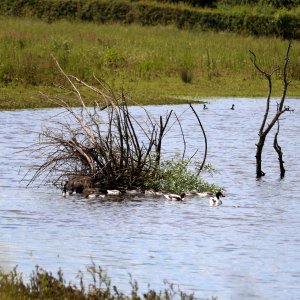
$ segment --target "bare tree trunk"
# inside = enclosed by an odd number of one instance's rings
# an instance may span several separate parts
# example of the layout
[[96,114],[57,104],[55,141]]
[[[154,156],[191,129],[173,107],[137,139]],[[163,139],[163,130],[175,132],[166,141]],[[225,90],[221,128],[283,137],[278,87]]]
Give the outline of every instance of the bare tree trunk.
[[278,136],[280,128],[279,119],[277,122],[277,131],[274,138],[273,146],[278,155],[279,164],[280,168],[280,177],[283,178],[285,174],[285,170],[284,166],[283,155],[280,145],[278,143]]
[[[280,103],[278,105],[277,111],[273,118],[269,124],[267,122],[270,106],[270,100],[272,92],[272,76],[274,72],[278,70],[278,68],[274,69],[270,74],[264,71],[257,65],[256,60],[256,56],[251,50],[251,60],[256,70],[268,80],[268,93],[266,107],[265,112],[259,131],[259,140],[256,146],[257,148],[255,158],[256,156],[256,175],[258,179],[266,174],[262,170],[262,153],[265,141],[267,135],[271,130],[277,121],[279,126],[279,119],[282,114],[286,111],[290,111],[289,107],[285,107],[284,103],[289,82],[287,80],[287,67],[289,60],[289,54],[291,47],[291,43],[290,41],[286,52],[285,61],[283,68],[283,91]],[[282,155],[281,148],[278,144],[277,139],[279,132],[279,127],[276,134],[273,145],[278,155],[278,158],[280,162],[280,172],[282,178],[285,172],[283,165]]]
[[262,153],[265,141],[266,136],[264,135],[260,135],[258,143],[256,145],[257,148],[255,158],[256,156],[256,177],[259,178],[265,175],[265,174],[262,170]]

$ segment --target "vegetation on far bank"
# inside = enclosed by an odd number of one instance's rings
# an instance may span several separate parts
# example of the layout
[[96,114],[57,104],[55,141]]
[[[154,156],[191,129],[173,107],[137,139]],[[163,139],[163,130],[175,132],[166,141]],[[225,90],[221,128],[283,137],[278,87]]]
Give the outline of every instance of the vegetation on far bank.
[[[179,5],[159,1],[101,0],[33,0],[29,1],[15,0],[1,0],[0,14],[11,16],[27,16],[41,18],[50,22],[62,19],[89,21],[100,23],[117,22],[124,24],[130,24],[134,23],[144,25],[168,25],[172,24],[181,29],[188,29],[226,31],[256,35],[266,35],[277,36],[285,38],[299,38],[299,25],[300,21],[299,10],[299,5],[291,5],[288,10],[283,6],[279,8],[267,4],[254,6],[252,5],[246,5],[235,7],[228,1],[214,9],[206,8],[195,8],[182,3]],[[297,1],[289,1],[293,3]]]
[[[51,107],[54,104],[39,98],[39,91],[49,94],[57,94],[58,88],[53,85],[62,83],[52,58],[51,54],[56,58],[67,73],[72,74],[88,82],[92,80],[93,74],[104,79],[117,89],[123,86],[129,97],[137,104],[185,103],[183,96],[201,97],[252,96],[265,96],[266,84],[252,67],[249,57],[249,48],[259,54],[261,65],[267,70],[272,70],[280,60],[286,48],[286,42],[276,38],[241,36],[230,33],[223,33],[188,31],[179,30],[172,26],[143,27],[138,25],[98,24],[62,21],[49,24],[40,20],[0,17],[0,109]],[[300,64],[300,42],[294,41],[292,46],[289,76],[293,82],[290,88],[288,96],[299,96]],[[274,95],[281,95],[280,71],[274,75]],[[66,97],[72,97],[66,93]]]

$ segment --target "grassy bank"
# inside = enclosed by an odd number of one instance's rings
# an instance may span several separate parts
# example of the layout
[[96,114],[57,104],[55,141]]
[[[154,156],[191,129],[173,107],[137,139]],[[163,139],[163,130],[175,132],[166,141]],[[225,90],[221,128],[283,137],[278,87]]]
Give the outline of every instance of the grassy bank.
[[[69,300],[131,300],[151,299],[154,300],[169,300],[174,299],[191,300],[195,299],[194,294],[187,294],[181,291],[178,287],[171,284],[161,291],[157,291],[150,289],[144,293],[140,292],[138,286],[137,282],[130,278],[131,291],[129,295],[122,293],[116,286],[112,286],[111,282],[105,271],[94,265],[87,267],[86,277],[82,272],[79,272],[78,277],[80,283],[76,285],[71,283],[67,283],[63,275],[62,270],[58,272],[57,276],[38,267],[32,272],[28,283],[23,280],[22,274],[17,272],[16,269],[8,273],[0,272],[0,300],[56,300],[60,299]],[[91,283],[87,286],[83,283],[88,276],[88,282]],[[218,298],[212,297],[212,300]]]
[[[51,56],[55,56],[66,72],[89,82],[93,82],[93,74],[104,79],[117,88],[124,87],[134,101],[140,104],[180,103],[180,97],[186,95],[199,97],[230,96],[242,97],[249,96],[265,96],[267,84],[253,68],[249,58],[249,48],[255,52],[262,67],[271,71],[277,64],[282,62],[288,42],[275,38],[242,36],[226,33],[183,31],[171,26],[144,27],[137,25],[128,25],[108,24],[100,25],[88,23],[61,21],[49,24],[40,20],[0,17],[0,109],[36,107],[48,107],[54,105],[39,98],[39,91],[47,93],[61,93],[53,84],[62,84],[62,79]],[[289,73],[293,83],[288,92],[289,96],[299,96],[300,65],[300,42],[294,41],[291,55]],[[279,96],[281,92],[280,71],[273,75],[275,79],[274,94]]]

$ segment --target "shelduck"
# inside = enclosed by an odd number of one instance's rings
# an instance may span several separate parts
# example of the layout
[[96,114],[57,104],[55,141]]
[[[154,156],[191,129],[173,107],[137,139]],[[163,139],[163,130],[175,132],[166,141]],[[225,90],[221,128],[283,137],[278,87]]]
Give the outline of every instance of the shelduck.
[[68,181],[66,181],[62,188],[62,196],[64,197],[68,196],[72,194],[72,192],[71,192],[67,189],[67,185]]
[[117,190],[107,190],[107,195],[114,196],[120,196],[121,195],[121,191]]
[[64,189],[63,188],[62,195],[64,197],[71,195],[70,194],[70,192]]
[[174,194],[163,194],[165,195],[163,196],[169,200],[183,201],[184,200],[186,195],[185,193],[181,193],[180,195]]
[[210,198],[210,206],[220,206],[222,203],[221,199],[220,198],[219,200],[220,196],[225,197],[225,194],[222,192],[220,191],[216,193],[216,195]]

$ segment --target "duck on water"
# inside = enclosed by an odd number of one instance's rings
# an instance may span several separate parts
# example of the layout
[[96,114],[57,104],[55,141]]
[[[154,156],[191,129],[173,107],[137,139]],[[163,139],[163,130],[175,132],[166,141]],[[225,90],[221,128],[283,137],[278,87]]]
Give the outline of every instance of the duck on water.
[[219,191],[218,191],[215,196],[211,197],[210,200],[210,206],[218,206],[222,205],[222,201],[221,201],[220,197],[225,197],[225,194],[223,192]]
[[179,194],[181,195],[173,194],[164,194],[164,197],[169,200],[184,201],[186,194],[184,193]]

